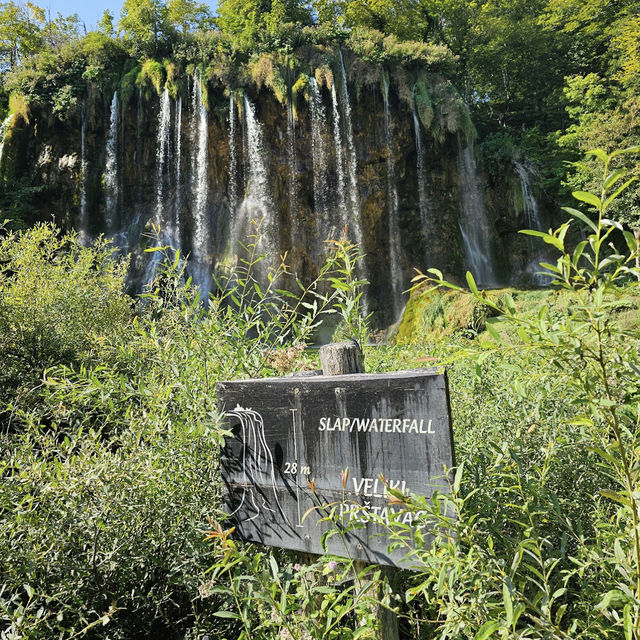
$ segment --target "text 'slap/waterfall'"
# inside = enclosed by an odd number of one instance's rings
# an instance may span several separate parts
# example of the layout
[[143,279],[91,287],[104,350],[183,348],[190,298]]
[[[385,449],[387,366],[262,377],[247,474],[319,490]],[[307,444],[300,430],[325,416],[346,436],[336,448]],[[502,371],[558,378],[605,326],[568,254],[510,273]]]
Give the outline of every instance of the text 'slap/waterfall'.
[[[388,490],[430,497],[436,491],[449,491],[448,471],[455,465],[446,375],[431,369],[388,373],[284,378],[223,382],[218,385],[220,406],[233,437],[228,438],[222,457],[225,509],[232,517],[239,536],[245,540],[312,553],[324,553],[320,538],[334,523],[318,521],[332,508],[336,519],[347,525],[345,536],[334,535],[327,540],[327,552],[379,564],[403,566],[407,548],[388,552],[389,539],[384,524],[391,518],[415,527],[421,512],[406,509]],[[431,533],[421,522],[423,537],[428,545]]]

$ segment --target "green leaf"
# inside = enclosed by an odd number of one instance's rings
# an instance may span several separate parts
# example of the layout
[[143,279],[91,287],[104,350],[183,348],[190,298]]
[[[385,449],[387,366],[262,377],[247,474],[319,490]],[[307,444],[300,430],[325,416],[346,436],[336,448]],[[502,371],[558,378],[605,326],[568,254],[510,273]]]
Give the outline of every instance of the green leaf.
[[606,209],[613,200],[614,200],[633,183],[638,179],[634,177],[629,180],[616,190],[612,195],[608,197],[604,204],[604,209]]
[[510,591],[506,583],[503,583],[503,603],[505,608],[506,618],[507,625],[513,625],[513,603]]
[[631,507],[631,503],[629,499],[625,496],[619,493],[609,489],[601,489],[600,494],[604,497],[608,498],[628,507]]
[[463,475],[464,467],[464,461],[458,467],[456,471],[454,479],[453,488],[454,493],[459,493]]
[[476,283],[472,274],[469,270],[466,273],[466,280],[469,287],[472,293],[477,294],[478,294],[478,289]]
[[626,172],[622,169],[617,169],[608,176],[605,180],[603,184],[603,189],[606,191],[610,189]]
[[612,159],[616,157],[621,155],[626,154],[640,153],[640,146],[633,146],[621,150],[617,150],[611,153],[610,158]]
[[573,197],[578,200],[594,206],[598,211],[604,208],[603,204],[600,198],[592,193],[581,191],[575,191],[571,193]]
[[600,148],[590,150],[586,152],[586,156],[594,156],[601,160],[605,164],[609,161],[609,157],[605,151]]
[[623,231],[623,234],[628,247],[630,253],[634,253],[638,251],[639,247],[638,246],[638,242],[635,237],[634,234],[628,231]]
[[625,640],[632,640],[633,636],[634,628],[631,609],[631,604],[627,604],[624,608],[623,613],[623,625],[625,637]]
[[220,611],[214,612],[214,616],[226,619],[230,619],[241,620],[241,618],[239,614],[234,612],[222,610]]
[[497,630],[502,626],[502,623],[498,621],[486,621],[480,628],[474,637],[474,640],[485,640],[488,638]]
[[563,210],[568,213],[572,216],[580,220],[591,228],[595,232],[597,233],[597,225],[590,219],[584,214],[578,210],[570,207],[563,207]]

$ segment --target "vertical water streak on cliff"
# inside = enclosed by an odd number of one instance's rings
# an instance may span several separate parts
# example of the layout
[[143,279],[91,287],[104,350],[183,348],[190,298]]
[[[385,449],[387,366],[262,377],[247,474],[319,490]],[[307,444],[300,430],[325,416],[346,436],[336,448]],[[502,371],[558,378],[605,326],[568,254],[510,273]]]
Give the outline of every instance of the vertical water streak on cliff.
[[310,99],[312,155],[313,173],[314,214],[320,244],[332,234],[328,219],[328,199],[329,194],[328,185],[326,149],[324,143],[323,129],[327,123],[326,114],[319,87],[315,78],[309,78]]
[[[518,161],[514,161],[514,169],[519,179],[522,198],[523,211],[525,219],[525,228],[538,231],[544,231],[544,225],[537,200],[533,191],[532,179],[534,169]],[[548,286],[553,279],[550,275],[546,275],[546,271],[540,266],[540,262],[544,255],[544,253],[541,246],[534,244],[533,239],[529,236],[528,241],[531,258],[526,266],[525,271],[534,283],[540,286]]]
[[335,83],[333,83],[331,89],[333,116],[334,149],[337,180],[337,197],[338,219],[341,228],[338,230],[340,234],[344,233],[344,228],[349,225],[349,215],[347,210],[345,172],[344,167],[345,159],[340,122],[340,116]]
[[79,238],[80,243],[84,245],[88,245],[89,239],[87,199],[87,183],[88,165],[86,147],[86,103],[83,99],[81,115],[81,156],[80,170],[81,174],[80,179],[80,212],[78,224]]
[[528,229],[543,231],[543,224],[537,200],[533,192],[532,182],[531,178],[532,174],[531,170],[522,163],[515,161],[514,166],[515,171],[519,178],[523,202],[523,206],[526,224]]
[[181,222],[182,210],[182,184],[181,175],[182,169],[181,162],[182,142],[181,138],[182,134],[182,98],[180,95],[175,102],[175,123],[174,127],[175,145],[175,157],[173,181],[175,190],[175,203],[173,225],[173,236],[175,248],[181,249],[181,240],[182,226]]
[[[357,176],[357,157],[354,140],[351,106],[346,73],[342,51],[339,47],[339,55],[341,78],[341,92],[343,104],[343,118],[347,144],[347,153],[344,157],[348,174],[349,230],[352,231],[355,243],[364,251],[364,240],[362,232]],[[364,257],[360,262],[357,271],[360,278],[371,281]],[[369,312],[368,287],[362,297],[363,311],[366,318]]]
[[167,166],[170,166],[170,149],[171,115],[169,90],[165,88],[160,99],[160,106],[158,118],[156,141],[156,197],[154,221],[163,237],[169,230],[167,227],[169,223],[164,195],[165,191],[165,177]]
[[389,79],[387,73],[383,71],[382,76],[384,111],[385,140],[387,148],[387,195],[389,250],[391,289],[393,301],[394,321],[398,319],[402,311],[403,299],[402,301],[403,283],[401,260],[401,249],[399,223],[399,199],[396,181],[396,176],[394,158],[394,146],[392,134],[392,125],[389,101]]
[[348,157],[347,165],[349,176],[349,197],[352,219],[352,223],[356,236],[356,241],[360,243],[362,242],[359,213],[359,198],[357,180],[357,159],[354,141],[350,98],[348,88],[347,80],[342,51],[339,49],[344,117],[344,122],[347,141]]
[[232,90],[229,99],[229,136],[228,140],[229,148],[229,185],[228,189],[229,201],[229,232],[231,233],[234,229],[238,203],[237,161],[236,142],[236,113],[235,96]]
[[112,231],[114,226],[117,212],[119,193],[118,166],[117,155],[118,127],[118,95],[115,90],[110,108],[110,122],[106,144],[106,159],[104,176],[105,198],[105,222],[107,231]]
[[236,228],[233,235],[234,243],[241,243],[254,242],[248,237],[256,233],[256,227],[253,226],[252,221],[259,223],[259,243],[258,248],[260,253],[267,257],[259,263],[257,270],[261,276],[265,276],[267,268],[275,265],[275,260],[280,252],[276,222],[273,218],[274,208],[268,187],[268,176],[266,164],[262,128],[256,116],[253,105],[245,95],[243,112],[246,135],[245,140],[248,168],[247,182],[244,199],[240,207]]
[[13,114],[9,114],[3,121],[0,125],[0,165],[1,165],[5,142],[5,138],[8,131],[11,123],[13,119]]
[[287,104],[287,151],[289,187],[289,215],[290,235],[292,246],[295,244],[295,231],[297,223],[297,214],[296,210],[297,194],[296,165],[296,154],[295,150],[296,138],[295,122],[291,97]]
[[417,159],[416,170],[418,186],[419,208],[425,260],[430,260],[430,253],[428,243],[430,220],[429,221],[430,204],[427,192],[427,177],[425,161],[425,154],[420,121],[417,112],[415,101],[415,85],[413,92],[414,99],[413,104],[413,118],[415,137],[415,142]]
[[459,220],[459,226],[465,250],[468,268],[472,273],[476,281],[480,286],[489,287],[498,285],[493,264],[491,246],[491,234],[483,195],[477,172],[477,167],[473,147],[470,143],[463,147],[459,142],[458,161],[458,169],[461,181],[462,195],[461,210]]
[[192,147],[192,184],[191,189],[192,195],[193,229],[192,248],[195,261],[194,278],[204,297],[210,291],[211,267],[208,252],[210,243],[207,206],[208,198],[208,113],[203,100],[203,88],[200,70],[196,69],[194,76],[192,101],[191,128],[193,142]]

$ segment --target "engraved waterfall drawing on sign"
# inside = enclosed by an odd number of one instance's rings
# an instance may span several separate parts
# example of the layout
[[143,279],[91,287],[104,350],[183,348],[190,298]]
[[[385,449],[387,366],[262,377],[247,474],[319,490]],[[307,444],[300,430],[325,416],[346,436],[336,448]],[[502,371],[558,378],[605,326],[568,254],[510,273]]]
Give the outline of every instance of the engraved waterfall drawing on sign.
[[253,507],[256,513],[246,520],[251,521],[259,517],[262,511],[275,513],[276,509],[270,507],[265,496],[257,494],[257,487],[271,484],[275,503],[282,517],[288,524],[288,519],[279,501],[277,493],[274,461],[265,436],[264,421],[260,413],[237,405],[235,409],[226,413],[227,418],[239,420],[242,432],[242,467],[244,478],[242,496],[239,504],[229,515],[233,516],[241,510],[247,499]]

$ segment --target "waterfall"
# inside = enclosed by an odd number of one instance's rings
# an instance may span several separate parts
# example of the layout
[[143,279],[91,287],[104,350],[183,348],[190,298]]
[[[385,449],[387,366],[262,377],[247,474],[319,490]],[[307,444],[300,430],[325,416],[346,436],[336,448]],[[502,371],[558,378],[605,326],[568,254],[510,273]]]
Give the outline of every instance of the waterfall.
[[459,220],[459,225],[467,259],[468,267],[479,286],[492,287],[498,284],[493,265],[491,247],[491,233],[484,200],[478,176],[473,146],[469,144],[464,147],[459,144],[458,161],[458,168],[461,181],[462,193],[462,208]]
[[106,160],[104,177],[104,181],[106,204],[106,226],[108,231],[112,231],[115,222],[118,204],[119,191],[118,176],[117,148],[118,132],[118,94],[115,90],[110,108],[110,123],[106,145]]
[[289,99],[287,113],[287,152],[289,183],[289,217],[291,233],[291,242],[293,247],[295,240],[295,236],[294,229],[296,228],[297,216],[296,211],[297,191],[296,168],[296,154],[295,150],[296,140],[295,121],[293,111],[292,99]]
[[402,301],[403,282],[401,262],[401,251],[399,221],[399,202],[394,159],[394,147],[392,133],[392,126],[389,102],[389,82],[388,75],[383,71],[382,78],[383,90],[385,138],[387,149],[387,189],[390,274],[394,316],[394,321],[398,319],[402,311],[403,299]]
[[181,170],[182,134],[182,98],[179,96],[175,104],[175,123],[174,127],[175,131],[175,153],[174,176],[173,178],[175,187],[175,205],[173,225],[173,236],[176,248],[181,248],[181,238],[182,194]]
[[229,98],[229,136],[228,140],[229,146],[229,203],[230,221],[229,225],[230,233],[234,226],[238,203],[237,163],[236,142],[236,109],[234,92],[232,91]]
[[165,88],[160,99],[160,107],[158,116],[158,120],[156,142],[156,194],[155,217],[155,224],[159,227],[161,235],[167,240],[166,236],[168,223],[167,209],[164,196],[165,188],[165,177],[166,169],[171,160],[170,153],[171,115],[169,90]]
[[415,86],[412,94],[414,95],[413,106],[413,118],[415,138],[415,143],[417,159],[416,171],[418,187],[419,209],[425,258],[428,261],[430,257],[428,245],[429,229],[429,215],[430,205],[427,193],[427,176],[425,162],[425,154],[420,121],[417,113],[415,101]]
[[343,102],[345,127],[347,141],[348,157],[347,165],[349,176],[349,197],[351,213],[356,219],[352,220],[357,242],[361,244],[362,240],[359,217],[359,202],[357,180],[357,160],[354,141],[352,122],[351,107],[346,74],[342,52],[343,51],[339,50]]
[[346,199],[346,189],[344,165],[345,160],[340,125],[340,115],[338,105],[337,95],[334,82],[333,82],[331,90],[333,117],[333,126],[337,183],[337,196],[338,218],[340,222],[341,229],[339,231],[342,235],[344,229],[349,223],[349,218]]
[[80,169],[81,173],[80,196],[80,212],[78,228],[79,228],[79,240],[82,245],[87,245],[89,241],[88,219],[87,200],[87,184],[88,165],[86,149],[86,101],[83,101],[81,115],[81,160]]
[[256,229],[251,222],[260,222],[258,244],[260,254],[267,257],[259,263],[259,270],[266,276],[265,269],[275,264],[274,260],[280,253],[277,229],[273,216],[274,206],[268,188],[268,177],[263,139],[262,128],[256,117],[254,107],[245,95],[244,104],[245,149],[248,166],[247,182],[244,200],[240,206],[235,228],[232,234],[232,239],[236,243],[254,242],[250,237],[256,235]]
[[3,153],[6,135],[9,130],[13,118],[13,114],[9,114],[0,125],[0,164],[1,164]]
[[191,187],[193,204],[192,209],[194,221],[192,245],[195,262],[194,269],[194,279],[204,296],[209,293],[211,274],[210,260],[208,254],[209,244],[209,230],[207,204],[208,198],[208,114],[203,99],[203,88],[200,70],[196,69],[194,76],[191,111],[192,157],[192,168]]
[[520,162],[514,161],[514,167],[515,171],[518,176],[520,183],[522,195],[525,219],[528,229],[543,231],[544,227],[540,213],[538,203],[533,192],[531,177],[532,177],[532,170]]
[[[357,177],[357,159],[353,131],[351,106],[346,73],[342,51],[339,49],[340,70],[343,107],[343,118],[347,144],[347,153],[345,157],[349,180],[347,189],[349,206],[348,218],[350,223],[350,227],[353,231],[355,243],[364,251],[364,240],[362,232]],[[360,278],[371,282],[366,263],[364,258],[359,262],[358,273]],[[362,297],[363,312],[365,317],[369,315],[369,289],[366,288]]]
[[313,173],[314,210],[316,223],[326,223],[318,228],[320,235],[320,242],[326,240],[331,234],[331,230],[327,224],[329,215],[328,208],[329,193],[326,152],[323,137],[323,129],[327,121],[324,107],[319,87],[315,78],[309,78],[310,98],[312,155]]
[[[544,226],[538,203],[533,191],[532,178],[534,172],[533,168],[518,161],[514,161],[514,169],[520,182],[526,228],[538,231],[544,231]],[[539,286],[548,286],[553,279],[552,275],[541,270],[540,261],[544,253],[539,247],[537,252],[536,247],[530,237],[529,240],[529,246],[534,256],[526,266],[525,271],[534,283]]]

